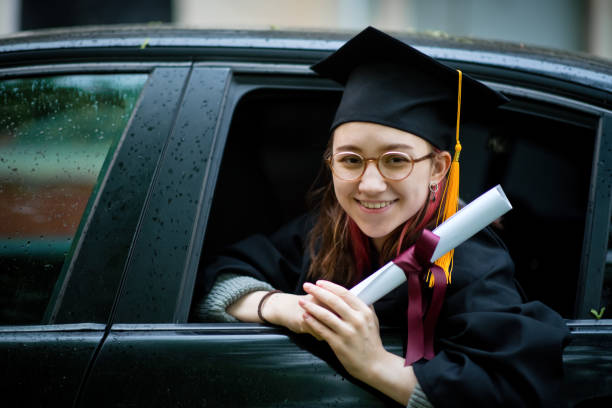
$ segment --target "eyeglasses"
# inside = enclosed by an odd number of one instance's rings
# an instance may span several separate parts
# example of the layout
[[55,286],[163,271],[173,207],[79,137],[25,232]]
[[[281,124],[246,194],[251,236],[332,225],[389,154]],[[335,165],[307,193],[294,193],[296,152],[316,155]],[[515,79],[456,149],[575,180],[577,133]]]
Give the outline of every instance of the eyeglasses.
[[434,152],[430,153],[420,158],[414,159],[406,153],[390,151],[382,154],[376,158],[365,158],[359,154],[354,152],[339,152],[327,159],[327,161],[334,175],[339,178],[346,181],[354,181],[360,179],[365,172],[368,162],[373,161],[382,177],[389,180],[400,181],[408,177],[411,173],[414,167],[414,163],[419,162],[434,157]]

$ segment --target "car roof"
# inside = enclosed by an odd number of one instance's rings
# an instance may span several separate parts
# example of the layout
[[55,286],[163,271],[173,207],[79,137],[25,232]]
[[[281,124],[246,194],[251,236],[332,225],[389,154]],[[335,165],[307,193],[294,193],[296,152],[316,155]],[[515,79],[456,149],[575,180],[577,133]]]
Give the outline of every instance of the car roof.
[[[92,59],[101,60],[182,60],[203,61],[216,60],[302,64],[311,64],[335,50],[353,35],[355,31],[241,30],[201,29],[185,28],[161,24],[140,25],[93,26],[26,31],[0,37],[0,67],[22,65],[26,62],[38,63],[65,58],[84,60]],[[391,33],[435,58],[450,62],[476,64],[536,74],[571,82],[612,93],[612,61],[595,57],[591,55],[504,42],[454,37],[439,32],[429,33],[403,33]]]

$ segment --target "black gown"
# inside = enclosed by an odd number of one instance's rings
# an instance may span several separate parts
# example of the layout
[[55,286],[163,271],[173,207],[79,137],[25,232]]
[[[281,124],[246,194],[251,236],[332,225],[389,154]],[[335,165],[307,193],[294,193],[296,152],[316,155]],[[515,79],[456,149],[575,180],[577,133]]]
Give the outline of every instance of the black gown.
[[[435,357],[428,361],[422,360],[413,364],[414,372],[424,392],[435,407],[496,406],[520,407],[561,406],[562,351],[568,337],[568,329],[558,314],[539,302],[525,302],[514,278],[514,265],[501,240],[488,228],[455,249],[453,274],[438,321],[435,334]],[[282,228],[270,237],[255,235],[228,248],[223,255],[216,257],[204,270],[201,290],[207,294],[219,274],[229,272],[252,276],[285,292],[303,294],[302,286],[309,266],[309,259],[305,245],[306,234],[313,225],[313,217],[303,216]],[[381,325],[406,327],[407,286],[403,284],[374,304]]]

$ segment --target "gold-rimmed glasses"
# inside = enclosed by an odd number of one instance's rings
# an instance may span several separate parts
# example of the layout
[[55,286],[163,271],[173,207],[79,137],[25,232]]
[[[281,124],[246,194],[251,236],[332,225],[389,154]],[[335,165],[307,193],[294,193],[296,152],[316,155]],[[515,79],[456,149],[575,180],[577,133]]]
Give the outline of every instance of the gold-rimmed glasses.
[[339,152],[331,156],[327,161],[334,175],[339,178],[346,181],[355,181],[361,178],[365,172],[368,163],[371,161],[376,163],[376,167],[383,178],[394,181],[400,181],[408,177],[411,173],[414,167],[414,163],[419,162],[434,157],[433,152],[419,158],[413,159],[408,153],[392,151],[386,152],[375,158],[366,158],[359,154],[354,152],[347,151],[345,152]]

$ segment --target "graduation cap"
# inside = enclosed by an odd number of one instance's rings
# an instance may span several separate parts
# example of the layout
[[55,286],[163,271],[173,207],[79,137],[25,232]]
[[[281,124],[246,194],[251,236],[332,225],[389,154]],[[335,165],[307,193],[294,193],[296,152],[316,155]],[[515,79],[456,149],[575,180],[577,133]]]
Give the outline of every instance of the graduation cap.
[[[439,224],[454,214],[457,209],[459,174],[459,153],[461,149],[459,138],[460,119],[485,117],[490,110],[507,101],[504,96],[459,71],[445,65],[424,54],[412,47],[372,27],[368,27],[351,39],[335,52],[310,68],[321,75],[330,78],[346,86],[332,125],[332,131],[343,123],[355,121],[371,122],[391,127],[414,134],[426,140],[439,149],[450,151],[453,146],[455,151],[443,195],[444,199],[438,219]],[[449,283],[452,257],[452,252],[435,262],[445,270]]]

